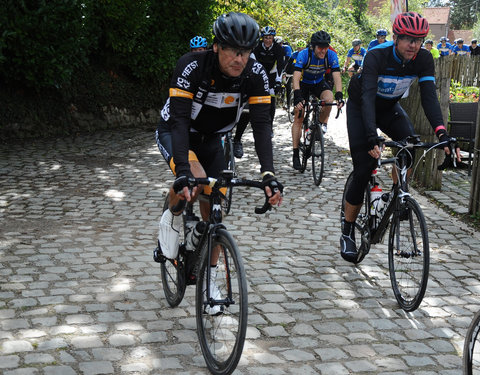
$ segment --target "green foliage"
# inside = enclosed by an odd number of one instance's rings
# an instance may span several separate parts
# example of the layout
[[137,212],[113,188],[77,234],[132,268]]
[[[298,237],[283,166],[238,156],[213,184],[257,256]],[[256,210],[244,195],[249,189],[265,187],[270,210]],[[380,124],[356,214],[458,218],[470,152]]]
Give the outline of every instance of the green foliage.
[[7,82],[19,82],[27,86],[39,87],[48,86],[60,87],[63,82],[70,80],[75,69],[87,64],[87,57],[88,41],[83,37],[82,8],[80,2],[75,0],[26,1],[20,0],[5,0],[2,12],[0,35],[0,77]]
[[480,89],[479,87],[469,86],[471,87],[462,86],[461,83],[452,80],[450,87],[450,102],[477,102],[479,99]]
[[451,20],[451,27],[454,29],[471,29],[476,21],[479,19],[477,17],[480,10],[480,6],[478,1],[470,0],[450,0],[448,4],[452,7]]

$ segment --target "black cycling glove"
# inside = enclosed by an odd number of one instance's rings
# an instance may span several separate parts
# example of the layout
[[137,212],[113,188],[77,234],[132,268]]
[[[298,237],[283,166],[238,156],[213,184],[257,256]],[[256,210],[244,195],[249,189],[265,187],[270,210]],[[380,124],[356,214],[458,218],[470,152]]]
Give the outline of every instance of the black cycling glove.
[[294,106],[295,106],[301,102],[304,102],[304,97],[303,99],[301,90],[298,89],[293,91],[294,97],[294,101],[293,99]]
[[343,103],[344,105],[343,97],[343,93],[341,91],[337,91],[335,94],[335,99],[337,102],[337,104]]
[[188,181],[188,177],[186,176],[178,176],[175,180],[173,184],[173,189],[176,194],[177,194],[183,190],[183,188],[189,186]]
[[282,86],[281,82],[276,82],[274,86],[274,90],[275,94],[278,94],[281,90]]
[[274,175],[269,174],[265,174],[263,177],[262,183],[264,187],[268,186],[271,190],[273,195],[278,191],[280,191],[280,193],[283,193],[283,185],[279,182],[277,180]]
[[369,148],[368,150],[372,150],[375,146],[380,146],[380,143],[382,138],[377,135],[372,135],[374,136],[369,136],[367,139],[368,144]]

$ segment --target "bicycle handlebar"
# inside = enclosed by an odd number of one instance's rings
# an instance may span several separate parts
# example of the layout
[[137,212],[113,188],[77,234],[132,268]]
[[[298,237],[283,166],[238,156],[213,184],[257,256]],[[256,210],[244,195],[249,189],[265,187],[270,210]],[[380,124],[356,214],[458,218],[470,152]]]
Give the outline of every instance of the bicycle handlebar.
[[[272,206],[269,202],[269,198],[266,194],[264,188],[266,185],[262,181],[248,180],[249,179],[229,178],[222,175],[218,178],[214,178],[210,177],[202,178],[189,177],[187,180],[187,185],[189,189],[199,185],[207,185],[211,187],[213,192],[215,190],[219,191],[221,187],[222,188],[226,187],[243,186],[253,187],[258,188],[264,191],[265,195],[265,201],[262,207],[255,207],[255,214],[263,214],[270,210],[271,210]],[[179,187],[174,184],[173,188],[174,188],[175,193],[179,193],[184,187]]]
[[[311,105],[315,106],[316,105],[323,107],[328,106],[336,106],[338,107],[339,103],[335,101],[333,102],[327,102],[324,100],[319,100],[315,99],[311,101]],[[341,112],[341,108],[338,108],[337,110],[337,115],[336,113],[335,119],[339,119],[338,118]],[[301,111],[299,111],[298,118],[301,118]],[[308,102],[305,102],[304,106],[305,108],[308,104]]]

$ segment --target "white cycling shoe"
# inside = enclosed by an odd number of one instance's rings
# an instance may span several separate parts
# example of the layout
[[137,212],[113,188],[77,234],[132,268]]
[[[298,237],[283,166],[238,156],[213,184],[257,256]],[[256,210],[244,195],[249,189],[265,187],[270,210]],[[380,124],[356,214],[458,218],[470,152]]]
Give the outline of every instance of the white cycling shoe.
[[171,259],[175,259],[178,254],[179,242],[179,233],[182,223],[182,215],[175,216],[168,208],[163,214],[160,220],[159,225],[159,230],[158,239],[161,251],[163,255],[167,258]]
[[[223,298],[220,291],[216,284],[216,280],[217,268],[215,267],[211,267],[210,272],[210,297],[215,300],[219,300]],[[217,316],[222,314],[224,310],[224,305],[216,305],[212,306],[208,305],[205,308],[205,313],[212,316]],[[203,281],[203,289],[206,294],[206,276]]]

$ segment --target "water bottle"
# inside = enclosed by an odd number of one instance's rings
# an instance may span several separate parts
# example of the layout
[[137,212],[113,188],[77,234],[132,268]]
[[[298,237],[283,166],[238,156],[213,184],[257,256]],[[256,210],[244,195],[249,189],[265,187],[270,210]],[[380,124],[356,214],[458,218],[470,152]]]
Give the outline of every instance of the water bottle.
[[312,132],[310,128],[307,128],[305,135],[305,144],[308,145],[310,144],[311,136],[311,132]]
[[199,221],[195,220],[187,220],[185,223],[185,246],[186,250],[194,250],[194,248],[192,245],[192,238],[194,230],[194,229]]
[[198,245],[199,242],[206,228],[206,224],[204,221],[200,221],[195,223],[195,225],[192,229],[191,234],[187,237],[186,248],[187,250],[194,251]]
[[377,215],[379,202],[381,201],[383,202],[381,198],[383,193],[382,190],[378,184],[376,183],[371,189],[370,193],[371,207],[371,213],[372,217]]

